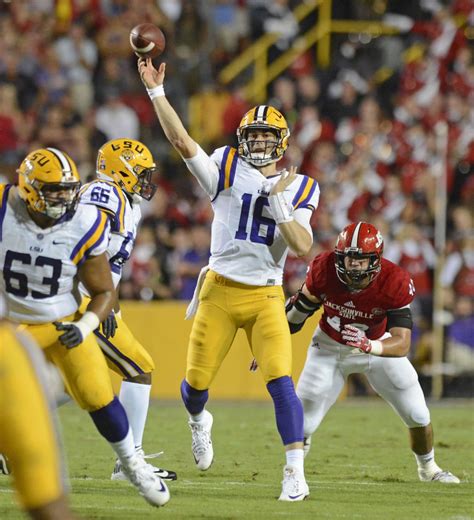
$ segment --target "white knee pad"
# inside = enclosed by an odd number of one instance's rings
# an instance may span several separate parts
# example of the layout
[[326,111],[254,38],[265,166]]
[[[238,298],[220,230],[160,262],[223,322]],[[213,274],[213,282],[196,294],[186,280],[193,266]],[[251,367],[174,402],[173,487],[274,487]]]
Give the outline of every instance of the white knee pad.
[[431,422],[429,410],[425,403],[420,403],[414,405],[410,411],[409,415],[406,417],[402,417],[403,421],[409,428],[422,427],[427,426]]
[[419,383],[417,373],[407,358],[378,358],[373,361],[373,365],[369,376],[369,381],[377,392],[391,405],[398,414],[406,426],[410,428],[427,426],[430,422],[430,414],[426,404],[423,392]]

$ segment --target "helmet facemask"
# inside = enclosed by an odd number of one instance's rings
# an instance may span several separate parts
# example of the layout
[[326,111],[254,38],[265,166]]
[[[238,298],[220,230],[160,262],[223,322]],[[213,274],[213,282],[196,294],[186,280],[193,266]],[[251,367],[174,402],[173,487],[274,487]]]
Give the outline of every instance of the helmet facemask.
[[[345,248],[344,252],[335,250],[336,262],[336,272],[339,279],[346,285],[354,289],[361,289],[366,287],[373,281],[380,271],[381,267],[380,257],[378,253],[361,253],[358,248]],[[358,260],[368,259],[368,267],[365,269],[350,269],[346,266],[345,257],[354,258]]]
[[[258,126],[251,125],[238,130],[239,148],[239,154],[248,162],[256,166],[264,166],[277,161],[281,158],[282,154],[277,151],[282,148],[282,139],[280,136],[280,130],[266,126]],[[262,139],[256,140],[248,138],[250,131],[258,131],[261,133],[271,132],[274,136],[273,140]]]
[[[242,119],[236,132],[238,141],[238,153],[241,158],[258,168],[279,161],[283,156],[287,148],[290,132],[286,121],[283,115],[274,107],[265,105],[258,105],[247,112]],[[274,136],[270,139],[249,139],[250,132],[265,134],[270,133]]]
[[[139,174],[137,174],[137,183],[133,187],[133,193],[148,201],[152,199],[157,189],[157,186],[151,182],[153,176],[157,171],[156,166],[151,168],[143,168]],[[136,166],[134,169],[140,168],[140,166]]]
[[[80,182],[68,183],[41,183],[35,180],[32,184],[33,188],[37,191],[39,198],[37,206],[44,209],[31,208],[35,211],[42,213],[53,220],[57,220],[66,214],[75,210],[78,203],[78,195],[80,187]],[[42,186],[35,186],[35,184],[42,184]]]

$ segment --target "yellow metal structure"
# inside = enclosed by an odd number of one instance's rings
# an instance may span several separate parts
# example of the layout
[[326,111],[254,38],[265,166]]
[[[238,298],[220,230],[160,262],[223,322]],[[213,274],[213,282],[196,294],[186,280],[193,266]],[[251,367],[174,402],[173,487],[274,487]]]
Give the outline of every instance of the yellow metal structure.
[[268,84],[272,81],[293,63],[295,59],[304,53],[312,46],[317,44],[317,62],[320,68],[327,68],[330,63],[330,41],[332,33],[362,33],[377,36],[397,33],[398,29],[375,21],[343,20],[331,20],[332,0],[312,0],[300,4],[293,12],[295,18],[299,23],[310,14],[318,10],[318,23],[295,40],[291,48],[270,64],[267,61],[268,50],[279,38],[279,34],[265,34],[222,70],[219,76],[220,83],[228,84],[247,68],[253,65],[253,78],[246,87],[246,92],[248,99],[256,103],[264,102]]
[[[245,87],[245,97],[252,103],[257,104],[266,102],[268,85],[283,72],[300,56],[316,44],[316,53],[317,63],[320,68],[326,68],[330,65],[331,42],[331,35],[338,33],[364,33],[375,37],[399,33],[397,29],[372,20],[367,21],[353,20],[335,20],[331,19],[332,0],[308,0],[300,3],[294,10],[293,14],[297,22],[301,22],[309,15],[318,11],[317,23],[294,41],[292,47],[271,63],[268,63],[268,52],[271,46],[277,42],[279,35],[275,33],[269,33],[264,35],[246,49],[220,72],[219,80],[222,85],[228,85],[247,69],[252,67],[252,77]],[[198,93],[191,97],[189,104],[189,126],[191,135],[204,144],[209,140],[202,133],[201,123],[204,113],[202,98],[203,94]]]

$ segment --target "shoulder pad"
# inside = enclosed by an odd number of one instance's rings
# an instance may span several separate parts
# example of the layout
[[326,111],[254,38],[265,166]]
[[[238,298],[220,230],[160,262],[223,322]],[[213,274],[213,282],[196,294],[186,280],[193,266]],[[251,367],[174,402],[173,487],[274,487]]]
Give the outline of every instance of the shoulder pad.
[[127,203],[126,197],[121,188],[115,183],[111,181],[95,180],[83,186],[80,193],[80,200],[81,204],[95,205],[96,206],[110,215],[112,231],[120,233],[123,233],[125,228],[124,220]]
[[233,185],[237,168],[238,157],[239,157],[236,149],[230,146],[226,146],[215,150],[211,157],[212,160],[216,161],[219,167],[219,174],[217,194],[222,191],[229,188]]
[[380,274],[382,276],[381,293],[384,294],[389,301],[389,307],[392,309],[400,308],[410,304],[413,301],[415,293],[415,287],[409,273],[397,265],[385,259],[382,259],[382,270]]
[[109,233],[109,228],[108,219],[105,213],[97,208],[87,205],[81,205],[76,213],[81,231],[81,236],[74,248],[70,256],[71,261],[78,265],[92,255],[104,252],[108,243]]

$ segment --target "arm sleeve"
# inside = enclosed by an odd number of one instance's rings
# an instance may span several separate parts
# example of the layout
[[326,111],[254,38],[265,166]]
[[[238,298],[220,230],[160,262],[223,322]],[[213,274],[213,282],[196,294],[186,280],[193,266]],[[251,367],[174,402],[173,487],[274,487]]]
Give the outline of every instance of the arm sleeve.
[[205,190],[212,199],[216,195],[218,186],[219,174],[219,168],[215,161],[210,158],[198,144],[198,152],[194,157],[184,160],[189,170],[199,183],[201,187]]
[[297,209],[296,211],[295,209],[293,216],[296,221],[303,227],[307,230],[311,237],[313,237],[313,231],[311,226],[310,221],[312,215],[312,211],[308,211],[308,209]]
[[395,327],[399,327],[406,328],[411,330],[413,327],[413,323],[411,311],[409,306],[398,309],[395,309],[387,311],[387,321],[386,330],[390,331],[391,328]]

